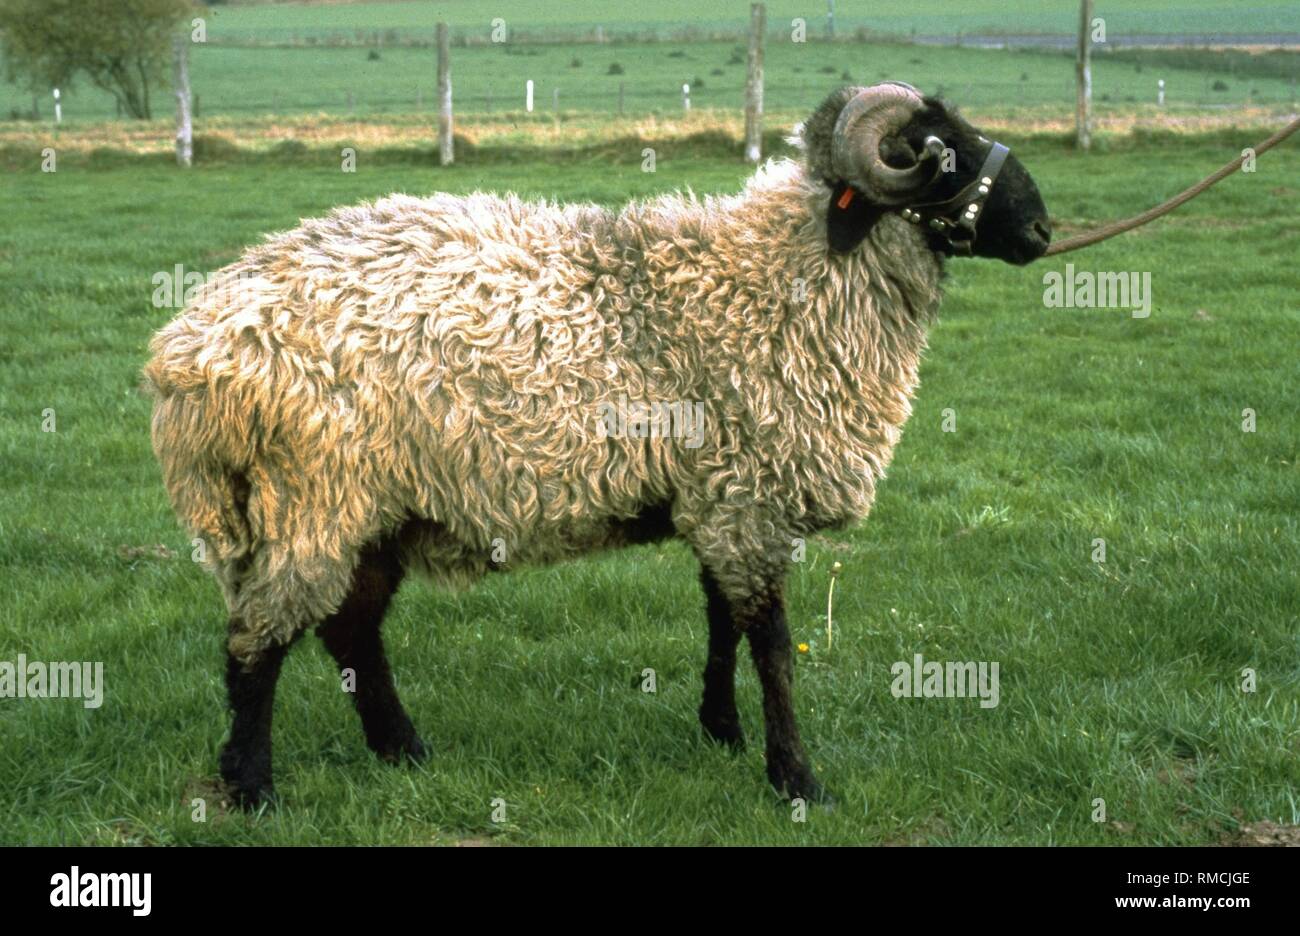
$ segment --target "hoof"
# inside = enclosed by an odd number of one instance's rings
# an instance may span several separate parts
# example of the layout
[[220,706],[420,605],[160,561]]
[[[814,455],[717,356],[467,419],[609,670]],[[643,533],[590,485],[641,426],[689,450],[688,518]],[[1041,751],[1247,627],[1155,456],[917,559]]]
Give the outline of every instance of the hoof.
[[246,757],[238,749],[228,746],[222,752],[219,763],[220,775],[227,793],[234,804],[247,811],[251,811],[272,800],[274,793],[269,757]]
[[270,778],[258,779],[223,777],[225,790],[232,803],[243,811],[252,812],[267,804],[274,802],[274,790]]
[[372,749],[381,760],[387,763],[397,765],[405,763],[421,763],[428,759],[428,752],[418,735],[412,730],[399,740],[371,744]]
[[787,800],[802,799],[807,802],[827,806],[833,806],[834,800],[823,788],[806,765],[798,764],[785,766],[769,764],[767,773],[769,781],[778,794]]
[[260,786],[248,788],[229,787],[229,794],[233,803],[245,812],[255,812],[264,805],[270,805],[274,800],[274,789],[270,786]]
[[701,724],[708,738],[715,742],[725,745],[733,750],[739,751],[743,749],[745,745],[744,734],[736,712],[720,714],[710,713],[701,708],[699,715]]

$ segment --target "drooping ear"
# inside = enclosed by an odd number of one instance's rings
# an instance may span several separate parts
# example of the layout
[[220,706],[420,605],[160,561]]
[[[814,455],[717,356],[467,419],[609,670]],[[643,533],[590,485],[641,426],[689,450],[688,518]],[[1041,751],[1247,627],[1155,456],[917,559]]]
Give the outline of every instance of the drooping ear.
[[838,253],[847,253],[857,248],[879,216],[862,192],[842,181],[835,184],[831,195],[827,213],[827,237],[830,248]]

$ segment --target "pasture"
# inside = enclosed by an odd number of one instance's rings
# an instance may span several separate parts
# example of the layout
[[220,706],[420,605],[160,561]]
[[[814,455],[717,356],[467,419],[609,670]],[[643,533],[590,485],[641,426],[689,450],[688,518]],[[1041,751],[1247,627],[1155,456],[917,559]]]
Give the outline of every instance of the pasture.
[[[1080,269],[1151,272],[1153,311],[1044,308],[1043,272],[1065,268],[1050,258],[1023,269],[968,259],[953,262],[913,416],[872,516],[862,527],[813,540],[789,579],[788,608],[798,654],[796,698],[809,755],[838,805],[796,822],[763,780],[761,743],[736,756],[706,743],[696,720],[707,629],[694,559],[677,543],[494,577],[465,593],[442,593],[415,579],[402,590],[384,629],[401,695],[433,755],[423,767],[388,768],[371,757],[329,657],[311,636],[291,655],[278,691],[275,727],[279,807],[252,817],[223,810],[215,785],[217,752],[228,727],[222,680],[225,619],[217,588],[195,563],[168,506],[148,442],[149,405],[137,388],[149,335],[176,311],[151,305],[155,272],[217,269],[262,235],[339,205],[392,192],[503,190],[610,205],[678,187],[734,192],[748,171],[733,158],[669,148],[648,174],[636,148],[617,158],[468,159],[443,170],[418,153],[359,161],[357,173],[339,172],[337,150],[308,150],[285,159],[211,161],[186,174],[149,157],[70,161],[45,174],[32,159],[0,178],[7,218],[0,228],[0,572],[0,659],[103,661],[106,698],[97,710],[72,699],[0,700],[0,843],[551,843],[1199,843],[1231,840],[1243,823],[1300,823],[1300,621],[1300,437],[1297,274],[1300,149],[1290,143],[1159,224],[1068,258]],[[1034,174],[1061,232],[1112,219],[1168,196],[1266,134],[1258,128],[1206,135],[1122,137],[1084,158],[1051,137],[1005,137]],[[1000,662],[1000,705],[984,710],[975,699],[895,699],[890,667],[919,653],[930,659]],[[761,726],[757,680],[742,658],[738,699],[751,740]],[[828,567],[844,564],[835,594],[833,647],[825,643]],[[205,823],[192,820],[194,799],[209,801]],[[641,691],[646,668],[656,671],[656,693]],[[1255,692],[1243,692],[1243,669],[1255,671]]]
[[[525,81],[536,81],[536,108],[542,113],[584,111],[617,114],[621,84],[625,115],[680,113],[682,86],[689,83],[693,108],[740,108],[744,87],[746,2],[702,20],[694,3],[657,4],[653,20],[646,20],[644,5],[622,0],[601,8],[605,28],[623,40],[589,42],[598,17],[571,4],[504,2],[494,14],[536,42],[488,42],[491,18],[470,2],[446,4],[444,11],[456,36],[475,42],[453,48],[452,69],[458,114],[523,110]],[[192,83],[201,116],[327,114],[355,117],[434,112],[437,98],[432,43],[435,11],[422,3],[214,7],[209,14],[208,40],[192,49]],[[1001,50],[874,41],[877,32],[904,40],[915,33],[950,37],[964,30],[1007,31],[1070,33],[1075,29],[1075,1],[964,4],[960,13],[949,3],[925,0],[900,11],[867,13],[863,4],[840,3],[838,42],[824,42],[824,3],[769,3],[765,71],[766,109],[805,112],[836,82],[870,83],[886,78],[901,79],[974,107],[1041,107],[1069,113],[1074,97],[1074,55],[1054,50]],[[1106,13],[1107,28],[1117,41],[1130,32],[1289,35],[1290,50],[1223,58],[1205,52],[1115,48],[1098,42],[1094,56],[1094,104],[1100,115],[1156,102],[1157,80],[1165,79],[1168,108],[1295,105],[1300,56],[1294,49],[1300,18],[1293,3],[1258,3],[1243,12],[1200,0],[1148,0]],[[84,82],[63,90],[64,120],[74,124],[115,117],[113,96]],[[30,92],[0,83],[0,115],[26,116],[33,106]],[[808,42],[791,41],[790,20],[806,17]],[[173,103],[158,90],[154,115],[168,117]],[[37,104],[47,120],[53,104],[46,93]],[[870,45],[860,40],[856,29],[872,29]]]
[[[455,29],[486,34],[493,18],[500,17],[513,29],[588,32],[601,21],[611,34],[639,31],[662,35],[681,30],[706,31],[732,28],[749,14],[749,0],[728,0],[703,10],[694,0],[663,0],[652,8],[633,0],[607,0],[597,7],[554,0],[499,0],[489,12],[473,0],[446,0],[436,9]],[[839,0],[835,7],[838,34],[863,29],[887,35],[986,33],[993,34],[1072,33],[1078,7],[1072,0],[971,0],[957,5],[946,0],[914,0],[904,5],[885,5],[862,0]],[[431,14],[426,4],[390,2],[328,5],[284,3],[213,8],[218,38],[228,41],[285,42],[307,36],[351,38],[358,32],[392,31],[399,36],[432,36]],[[1216,0],[1128,0],[1112,9],[1101,10],[1119,31],[1134,33],[1204,32],[1224,34],[1300,30],[1300,12],[1286,0],[1253,0],[1246,9],[1228,8]],[[769,22],[778,23],[802,16],[818,34],[823,30],[827,4],[822,0],[766,0]]]

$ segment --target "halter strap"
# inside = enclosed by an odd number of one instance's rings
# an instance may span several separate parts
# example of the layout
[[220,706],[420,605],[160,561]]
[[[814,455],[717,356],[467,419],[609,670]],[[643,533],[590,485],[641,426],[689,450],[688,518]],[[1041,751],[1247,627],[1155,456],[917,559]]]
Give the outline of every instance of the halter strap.
[[968,256],[972,253],[979,218],[1009,154],[1009,148],[995,140],[974,180],[951,198],[938,202],[924,203],[903,208],[900,213],[903,218],[915,224],[924,223],[937,234],[945,238],[956,254]]

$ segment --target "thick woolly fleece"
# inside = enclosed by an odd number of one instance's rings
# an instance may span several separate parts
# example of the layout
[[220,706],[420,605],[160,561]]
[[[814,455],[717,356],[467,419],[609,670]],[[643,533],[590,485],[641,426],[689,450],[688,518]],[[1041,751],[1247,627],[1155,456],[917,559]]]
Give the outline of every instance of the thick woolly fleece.
[[[334,611],[345,598],[360,549],[380,536],[404,528],[403,561],[447,581],[465,581],[491,568],[494,546],[504,546],[507,564],[548,561],[615,544],[621,522],[650,507],[671,505],[672,520],[729,600],[741,607],[784,572],[798,535],[865,517],[908,415],[928,323],[939,303],[940,262],[915,228],[889,213],[850,254],[828,251],[825,223],[831,190],[799,161],[780,160],[761,169],[738,196],[704,198],[673,195],[633,204],[616,213],[591,205],[555,205],[487,195],[390,198],[336,211],[251,249],[225,273],[237,288],[210,290],[155,336],[146,374],[154,394],[153,443],[173,505],[185,524],[205,541],[231,613],[230,652],[246,665]],[[601,404],[626,402],[702,402],[704,444],[690,448],[679,438],[620,438],[600,432]]]

